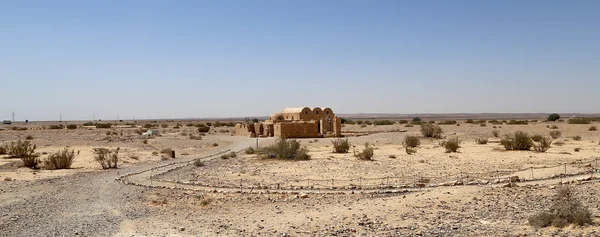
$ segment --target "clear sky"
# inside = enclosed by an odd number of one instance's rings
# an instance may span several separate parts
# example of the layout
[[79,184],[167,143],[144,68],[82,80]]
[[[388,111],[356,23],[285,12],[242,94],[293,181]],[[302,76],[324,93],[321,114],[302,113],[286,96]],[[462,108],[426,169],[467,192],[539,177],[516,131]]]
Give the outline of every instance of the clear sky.
[[138,118],[237,117],[268,115],[288,107],[330,107],[337,113],[575,112],[590,113],[600,112],[600,1],[345,1],[269,1],[265,0],[215,1],[159,1],[141,0],[31,1],[0,1],[0,86],[3,100],[0,104],[0,119],[9,119],[14,110],[17,120],[58,120],[61,111],[65,120],[98,118],[113,119],[119,114],[121,119]]

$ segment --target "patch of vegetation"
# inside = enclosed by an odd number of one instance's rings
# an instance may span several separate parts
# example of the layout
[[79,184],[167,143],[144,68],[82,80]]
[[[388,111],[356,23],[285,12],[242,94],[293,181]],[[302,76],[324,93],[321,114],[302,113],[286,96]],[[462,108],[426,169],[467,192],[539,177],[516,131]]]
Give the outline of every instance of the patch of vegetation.
[[50,124],[49,129],[54,130],[59,129],[63,129],[63,125],[61,124],[57,124],[59,125],[51,125]]
[[393,125],[394,123],[393,121],[387,120],[378,120],[374,121],[374,124],[377,125]]
[[210,131],[210,127],[202,124],[199,126],[198,127],[198,132],[203,133],[209,132]]
[[95,126],[97,128],[103,128],[107,129],[112,127],[112,124],[110,123],[96,123]]
[[472,124],[474,123],[474,120],[472,119],[467,119],[465,122],[465,123]]
[[569,187],[565,186],[558,189],[553,199],[553,203],[548,210],[529,217],[529,224],[537,228],[542,228],[552,226],[561,228],[569,225],[570,224],[581,226],[592,224],[593,221],[591,212],[585,207],[582,204],[577,198],[574,193]]
[[418,123],[422,122],[422,119],[419,117],[415,117],[412,119],[412,123]]
[[26,140],[32,140],[35,138],[31,135],[27,135],[26,138]]
[[492,135],[497,138],[498,136],[499,138],[499,131],[495,129],[492,131]]
[[66,128],[71,130],[79,128],[78,127],[78,126],[74,124],[70,124],[66,126]]
[[348,153],[351,144],[349,143],[348,139],[343,140],[341,139],[338,139],[331,141],[334,149],[334,153]]
[[411,124],[406,124],[405,127],[415,127]]
[[[552,139],[548,137],[542,137],[541,134],[539,138],[536,137],[536,140],[534,140],[536,142],[533,146],[534,150],[537,152],[546,152],[550,147],[551,149]],[[533,141],[533,137],[532,139]]]
[[477,144],[483,145],[488,143],[488,139],[486,138],[480,137],[482,138],[476,138],[475,141]]
[[561,131],[552,131],[548,134],[554,139],[559,139],[557,138],[561,137],[562,133]]
[[173,151],[173,149],[169,148],[163,148],[165,149],[161,149],[160,152],[162,154],[164,154],[168,156],[172,156],[171,155]]
[[367,143],[366,142],[365,147],[361,152],[357,153],[354,150],[354,156],[358,158],[360,160],[373,160],[374,153],[374,149]]
[[406,147],[415,148],[419,146],[420,146],[420,141],[419,137],[410,135],[407,135],[403,141],[403,145]]
[[576,152],[578,152],[582,149],[578,147],[576,148],[574,148],[575,153]]
[[255,154],[256,152],[256,151],[253,147],[249,147],[245,149],[245,154]]
[[75,150],[69,150],[68,148],[64,148],[64,149],[57,152],[48,156],[48,158],[43,162],[45,167],[49,169],[68,169],[71,167],[76,156],[79,155],[80,151],[75,152]]
[[120,150],[120,148],[112,149],[113,150],[106,148],[95,148],[94,150],[95,156],[95,160],[101,165],[103,169],[117,168],[118,166],[118,153]]
[[550,114],[547,119],[549,121],[555,122],[556,121],[560,119],[561,118],[559,114],[553,113],[554,114]]
[[453,125],[457,124],[457,121],[453,120],[448,120],[444,121],[441,121],[437,124],[442,125]]
[[542,135],[538,134],[535,134],[531,136],[531,138],[534,142],[538,142],[542,140],[544,137]]
[[552,143],[557,146],[562,146],[566,143],[559,141]]
[[365,124],[367,125],[371,125],[374,123],[371,121],[365,121]]
[[396,155],[392,155],[394,154],[390,155],[389,154],[388,158],[395,159],[397,158]]
[[588,118],[578,117],[580,118],[574,118],[568,119],[567,123],[570,124],[590,124],[592,119]]
[[421,124],[421,133],[422,133],[424,137],[437,138],[439,139],[443,137],[443,135],[442,137],[443,132],[442,128],[438,125],[425,123],[426,124]]
[[550,129],[556,129],[560,128],[556,125],[552,125],[551,127],[550,125]]
[[205,166],[204,162],[199,159],[195,159],[193,164],[198,167],[202,167]]
[[487,127],[487,124],[484,123],[480,123],[480,127]]
[[461,140],[457,137],[452,137],[443,143],[447,153],[454,152],[458,152],[459,148],[460,148]]
[[597,127],[595,126],[590,126],[588,129],[588,131],[597,131]]
[[306,160],[310,159],[310,155],[308,153],[308,149],[304,147],[301,148],[300,143],[293,139],[289,139],[279,138],[275,143],[267,147],[260,149],[258,153],[262,158],[272,159],[295,160]]
[[526,133],[521,131],[518,131],[512,134],[506,134],[504,138],[501,141],[501,145],[503,145],[506,150],[530,150],[533,145],[533,142],[530,136]]
[[581,136],[577,135],[575,136],[573,136],[572,139],[576,141],[579,141],[583,138]]
[[8,153],[8,149],[6,145],[0,145],[0,155],[6,155]]
[[15,143],[13,142],[8,146],[6,148],[8,155],[13,158],[20,158],[23,162],[25,167],[37,169],[40,162],[38,158],[40,156],[35,153],[36,145],[30,143],[30,141],[23,141],[19,140]]
[[408,147],[405,147],[405,152],[409,155],[415,154],[417,151],[416,149]]
[[401,124],[407,124],[408,122],[408,120],[399,120],[398,123]]
[[511,120],[506,124],[513,125],[528,125],[528,121],[526,120]]

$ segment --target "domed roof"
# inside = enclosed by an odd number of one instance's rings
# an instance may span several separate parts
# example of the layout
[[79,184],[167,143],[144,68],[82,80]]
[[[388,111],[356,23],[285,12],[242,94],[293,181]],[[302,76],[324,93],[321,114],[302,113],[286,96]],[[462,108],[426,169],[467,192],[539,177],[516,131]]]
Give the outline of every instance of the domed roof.
[[281,113],[276,113],[272,114],[270,118],[272,118],[270,119],[276,121],[279,120],[283,120],[283,117]]

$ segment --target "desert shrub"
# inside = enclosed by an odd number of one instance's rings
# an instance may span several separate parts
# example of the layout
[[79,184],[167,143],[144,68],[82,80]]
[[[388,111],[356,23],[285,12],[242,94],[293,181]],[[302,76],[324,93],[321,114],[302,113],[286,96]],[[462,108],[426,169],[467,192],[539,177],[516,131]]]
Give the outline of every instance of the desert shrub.
[[187,127],[191,127],[196,126],[192,123],[187,123],[186,125]]
[[396,155],[392,155],[394,154],[390,155],[387,157],[393,159],[397,158]]
[[6,155],[8,153],[8,149],[6,145],[0,145],[0,155]]
[[416,149],[408,147],[405,147],[405,152],[409,155],[415,154],[417,151]]
[[458,137],[452,137],[445,141],[444,146],[446,150],[447,153],[454,152],[458,152],[458,149],[459,151],[461,141],[460,140]]
[[67,129],[71,129],[71,130],[79,128],[78,127],[78,126],[74,124],[70,124],[66,126]]
[[222,159],[229,159],[230,158],[228,154],[224,154],[219,157]]
[[548,210],[529,217],[529,224],[537,228],[550,227],[548,226],[564,227],[570,224],[581,226],[588,224],[592,224],[592,213],[585,207],[582,204],[577,198],[574,193],[569,187],[565,186],[558,189],[553,199],[553,203]]
[[453,125],[457,124],[457,121],[453,120],[448,120],[444,121],[441,121],[437,124],[442,125]]
[[153,151],[152,154],[153,155],[155,156],[159,154],[159,152],[155,151]]
[[13,141],[10,145],[6,147],[7,152],[10,157],[16,158],[20,158],[23,162],[25,167],[33,168],[36,169],[39,163],[38,154],[35,154],[36,145],[31,144],[30,141],[23,141],[19,140],[15,144]]
[[534,150],[537,152],[545,152],[550,148],[551,148],[552,139],[548,137],[544,137],[540,136],[537,140],[538,141],[534,140],[536,142],[533,146]]
[[275,143],[269,146],[262,148],[257,152],[264,158],[291,160],[306,160],[310,159],[310,155],[308,155],[308,149],[301,147],[299,142],[293,139],[289,139],[279,138]]
[[466,123],[473,124],[474,122],[474,120],[472,119],[468,119],[464,122]]
[[575,153],[576,152],[578,152],[582,149],[578,147],[576,148],[574,148]]
[[442,138],[442,134],[443,132],[442,128],[438,125],[425,123],[426,124],[421,124],[421,133],[422,133],[424,137],[437,138]]
[[503,123],[501,121],[495,120],[490,120],[487,122],[495,125],[500,125]]
[[413,123],[418,123],[422,122],[422,119],[419,117],[414,117],[412,120]]
[[479,127],[487,127],[487,124],[483,123],[478,124],[481,126]]
[[165,154],[166,155],[171,156],[171,155],[173,151],[173,149],[169,148],[163,148],[165,149],[161,149],[160,152],[161,154]]
[[556,121],[560,119],[560,115],[555,113],[551,114],[550,114],[547,119],[548,121],[552,121],[552,122]]
[[597,131],[597,127],[595,126],[591,126],[587,129],[590,131]]
[[497,138],[498,136],[499,138],[499,131],[495,129],[492,131],[492,135]]
[[368,126],[365,124],[363,124],[359,127],[364,128]]
[[534,142],[538,142],[542,140],[544,138],[543,136],[539,134],[534,134],[536,135],[532,135],[531,138]]
[[582,139],[582,137],[578,135],[574,136],[571,138],[576,141],[578,141]]
[[374,123],[371,121],[365,121],[365,124],[367,125],[371,125]]
[[567,120],[568,124],[589,124],[591,123],[591,119],[590,118],[586,118],[580,117],[578,118],[572,118]]
[[59,125],[51,125],[50,124],[49,129],[63,129],[63,125],[61,124],[57,124]]
[[487,138],[483,138],[483,137],[481,138],[476,138],[475,141],[477,144],[483,145],[488,143],[488,139]]
[[394,123],[393,121],[387,120],[378,120],[374,121],[374,124],[377,125],[393,125]]
[[69,169],[71,166],[75,158],[80,152],[75,153],[75,150],[69,150],[68,148],[64,148],[64,149],[57,152],[48,156],[48,158],[43,162],[45,166],[49,169]]
[[26,138],[26,140],[32,140],[35,138],[31,135],[27,135]]
[[95,148],[94,150],[95,156],[95,160],[101,165],[103,169],[117,168],[118,166],[118,153],[120,149],[121,148],[111,149],[113,150],[106,148]]
[[365,147],[361,152],[357,153],[354,150],[354,156],[358,158],[360,160],[373,160],[374,153],[374,149],[367,143],[366,142]]
[[338,139],[331,141],[334,149],[334,153],[348,153],[348,152],[350,148],[350,144],[348,140],[348,139],[343,140],[341,139]]
[[198,167],[202,167],[204,166],[204,162],[199,159],[195,159],[193,164]]
[[530,136],[526,133],[521,131],[518,131],[512,134],[506,134],[504,138],[501,141],[501,145],[503,145],[506,150],[530,150],[533,145],[533,142]]
[[204,133],[209,132],[210,128],[209,126],[199,126],[198,128],[198,132]]
[[405,127],[415,127],[411,124],[406,124]]
[[537,120],[531,120],[528,122],[536,123],[539,121]]
[[361,125],[364,123],[362,120],[358,120],[357,122],[356,120],[356,124]]
[[202,138],[203,137],[199,135],[195,135],[191,134],[189,136],[190,139],[195,140],[201,140]]
[[250,147],[249,147],[245,149],[245,154],[255,154],[256,152],[256,150],[254,148]]
[[237,157],[237,154],[235,152],[231,152],[228,154],[229,158],[233,158]]
[[105,128],[107,129],[112,127],[112,124],[110,123],[96,123],[95,126],[97,128]]
[[214,143],[210,145],[214,147],[220,146],[219,145],[218,143]]
[[550,125],[550,129],[556,129],[560,128],[556,125],[552,125],[551,127]]
[[548,134],[554,139],[555,139],[559,138],[562,134],[562,132],[560,131],[552,131]]
[[410,135],[407,135],[404,140],[403,143],[404,146],[407,147],[414,148],[420,146],[420,141],[419,137]]
[[401,124],[407,124],[408,122],[408,120],[399,120],[398,123]]
[[511,120],[506,124],[513,125],[527,125],[528,123],[528,121],[526,120]]

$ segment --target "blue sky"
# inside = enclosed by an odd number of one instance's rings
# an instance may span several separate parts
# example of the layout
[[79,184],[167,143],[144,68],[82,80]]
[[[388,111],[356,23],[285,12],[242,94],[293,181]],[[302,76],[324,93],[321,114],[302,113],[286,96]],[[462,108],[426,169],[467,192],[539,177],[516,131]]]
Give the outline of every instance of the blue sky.
[[578,112],[596,113],[600,99],[600,1],[266,1],[57,1],[4,1],[0,3],[0,80],[4,102],[0,104],[0,116],[6,118],[14,111],[18,120],[57,120],[61,111],[64,119],[91,119],[93,114],[102,119],[133,118],[241,117],[267,115],[287,107],[328,106],[338,113]]

